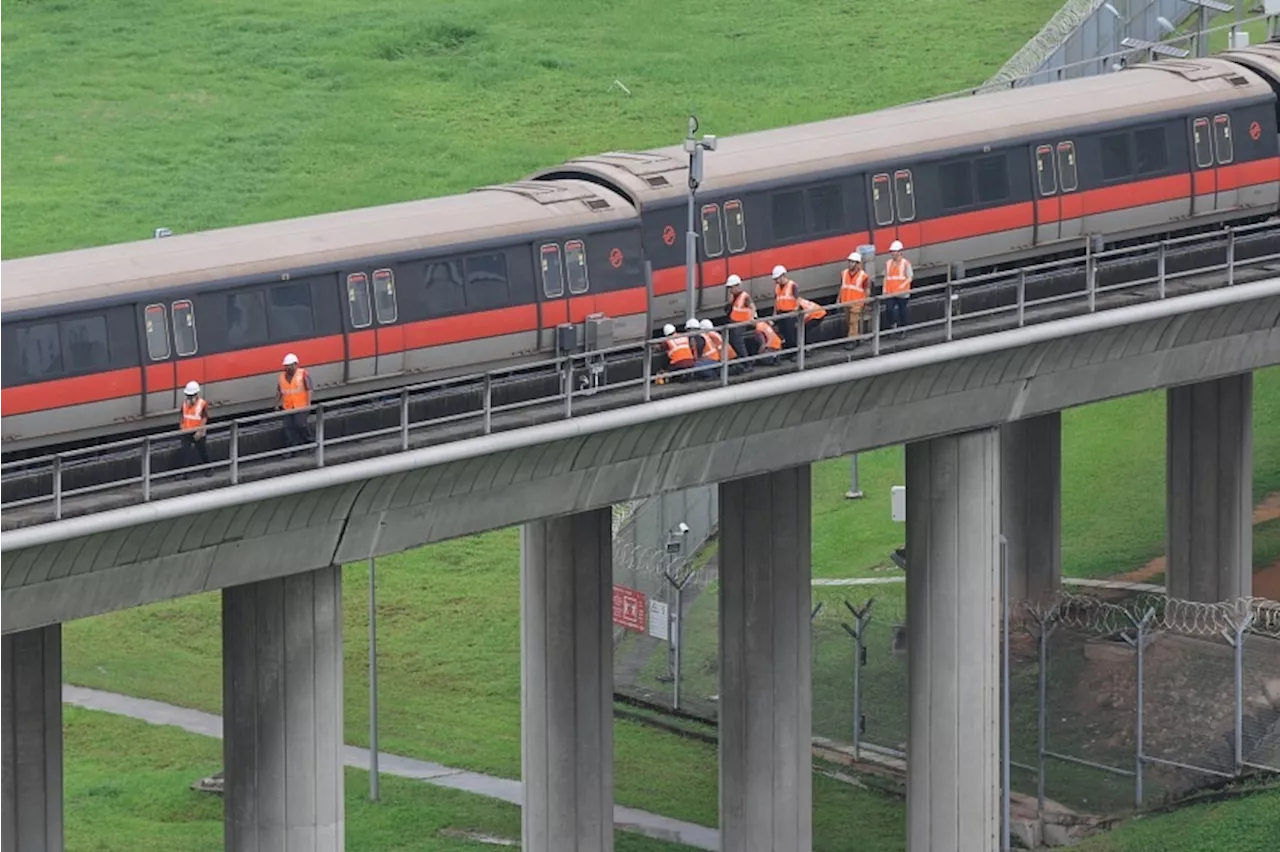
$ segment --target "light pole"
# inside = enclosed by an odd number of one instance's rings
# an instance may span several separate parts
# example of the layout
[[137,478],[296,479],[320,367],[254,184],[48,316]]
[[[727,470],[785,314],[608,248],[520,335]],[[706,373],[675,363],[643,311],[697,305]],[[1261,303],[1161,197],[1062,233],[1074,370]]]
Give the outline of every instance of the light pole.
[[695,319],[696,307],[696,284],[697,240],[695,198],[697,188],[701,182],[703,173],[703,151],[716,151],[717,141],[715,135],[704,135],[700,141],[695,138],[699,125],[696,116],[691,114],[688,123],[688,135],[684,142],[684,150],[689,154],[688,193],[688,224],[686,236],[686,276],[687,304],[686,319]]
[[850,483],[850,487],[845,495],[846,499],[859,499],[864,496],[859,484],[858,459],[858,454],[854,453],[851,460]]
[[683,521],[667,532],[666,546],[667,564],[663,573],[664,579],[675,592],[675,600],[669,602],[667,631],[668,649],[668,665],[667,674],[670,679],[677,680],[679,671],[678,642],[677,632],[680,628],[678,612],[684,586],[688,578],[683,582],[677,582],[674,578],[677,564],[680,560],[689,528]]

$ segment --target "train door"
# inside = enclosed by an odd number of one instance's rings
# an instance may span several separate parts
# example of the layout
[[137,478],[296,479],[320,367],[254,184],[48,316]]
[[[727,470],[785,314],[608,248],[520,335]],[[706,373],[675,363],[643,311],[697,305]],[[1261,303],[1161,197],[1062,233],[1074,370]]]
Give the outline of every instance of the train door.
[[699,279],[701,290],[721,286],[727,278],[728,269],[721,209],[718,204],[704,204],[701,208],[701,237],[702,249]]
[[920,241],[920,227],[916,221],[916,212],[913,175],[909,169],[899,169],[892,173],[881,173],[873,176],[871,185],[872,217],[875,226],[871,228],[871,240],[876,248],[877,255],[886,255],[893,240],[901,240],[908,251],[918,248]]
[[379,268],[372,271],[371,282],[371,292],[374,311],[376,355],[376,374],[382,376],[398,374],[404,371],[405,357],[404,327],[398,323],[398,300],[394,270],[390,268]]
[[143,415],[152,415],[175,411],[180,403],[181,392],[177,386],[177,367],[170,336],[169,309],[164,303],[147,304],[143,312],[145,345],[147,354],[145,364],[145,394],[143,402]]
[[346,381],[358,381],[402,372],[404,368],[403,329],[396,324],[397,308],[394,271],[388,268],[346,271],[344,278],[346,345]]
[[873,175],[871,183],[871,203],[872,213],[871,242],[876,246],[877,254],[887,253],[889,243],[898,238],[894,212],[892,181],[888,172]]
[[1059,203],[1059,239],[1079,238],[1083,233],[1083,202],[1077,191],[1078,184],[1077,154],[1073,140],[1059,141],[1055,147],[1057,187]]
[[1215,211],[1217,204],[1217,173],[1214,165],[1213,136],[1209,117],[1195,117],[1191,123],[1191,147],[1194,166],[1192,173],[1191,216],[1197,216]]
[[1058,193],[1058,178],[1053,144],[1043,144],[1035,147],[1033,154],[1033,185],[1037,194],[1035,206],[1035,223],[1034,244],[1039,245],[1060,240],[1061,199]]
[[[193,380],[199,382],[202,386],[206,384],[203,359],[199,355],[199,344],[196,318],[193,301],[189,299],[182,299],[171,302],[170,315],[174,355],[176,359],[175,365],[174,400],[173,405],[174,411],[180,406],[182,391],[186,383]],[[203,396],[208,400],[210,396],[207,391]]]
[[563,252],[560,245],[556,243],[546,243],[539,246],[540,273],[539,278],[541,289],[540,298],[541,302],[540,319],[541,329],[550,331],[550,335],[540,338],[553,349],[555,345],[554,329],[559,325],[568,322],[568,303],[565,297]]
[[[1234,160],[1233,140],[1230,116],[1226,114],[1219,114],[1213,117],[1212,125],[1215,161],[1215,173],[1219,172],[1220,167],[1231,164]],[[1232,209],[1239,206],[1239,190],[1234,182],[1228,184],[1221,179],[1222,175],[1218,173],[1215,177],[1216,189],[1215,197],[1216,210]]]

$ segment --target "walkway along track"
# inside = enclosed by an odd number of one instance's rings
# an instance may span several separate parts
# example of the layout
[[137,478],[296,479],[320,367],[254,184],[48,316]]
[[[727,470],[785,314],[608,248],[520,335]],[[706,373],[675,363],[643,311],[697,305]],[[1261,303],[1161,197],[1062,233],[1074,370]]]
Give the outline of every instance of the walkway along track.
[[278,414],[259,415],[210,426],[210,466],[183,468],[178,433],[115,442],[98,447],[5,463],[1,490],[3,513],[0,529],[10,530],[119,507],[490,434],[800,370],[809,370],[1062,319],[1274,277],[1280,269],[1280,220],[1261,224],[1112,250],[916,289],[911,297],[912,324],[902,337],[879,330],[878,313],[871,311],[872,327],[852,350],[844,336],[845,318],[840,312],[806,328],[801,345],[776,367],[754,362],[744,374],[722,369],[718,380],[654,384],[655,360],[653,344],[633,344],[505,370],[327,402],[315,407],[316,441],[305,447],[284,448]]

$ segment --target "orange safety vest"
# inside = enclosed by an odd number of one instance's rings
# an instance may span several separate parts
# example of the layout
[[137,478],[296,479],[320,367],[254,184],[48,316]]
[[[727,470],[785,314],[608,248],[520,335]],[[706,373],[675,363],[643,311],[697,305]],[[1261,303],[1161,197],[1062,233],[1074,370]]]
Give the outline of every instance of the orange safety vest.
[[[704,340],[703,357],[716,361],[721,361],[721,349],[724,344],[722,335],[716,331],[705,331],[703,334]],[[728,350],[728,357],[731,359],[737,357],[733,347],[729,345]]]
[[761,321],[756,323],[755,327],[756,331],[764,337],[765,341],[764,345],[766,349],[777,351],[781,349],[783,344],[782,339],[768,322]]
[[208,404],[203,398],[198,398],[194,404],[183,401],[181,415],[181,429],[185,431],[195,430],[203,426]]
[[909,292],[911,283],[909,262],[904,258],[896,262],[891,258],[886,263],[884,293],[888,295],[892,295]]
[[826,316],[827,310],[820,305],[804,298],[798,300],[801,308],[807,312],[805,315],[805,322],[811,322],[820,320]]
[[752,319],[753,312],[749,304],[749,294],[744,290],[736,296],[733,299],[730,315],[731,322],[744,322]]
[[281,371],[278,380],[283,409],[287,410],[307,407],[309,403],[309,394],[305,386],[306,372],[305,368],[297,368],[291,383]]
[[784,277],[775,284],[775,308],[780,313],[788,313],[797,309],[797,286],[794,281]]
[[666,348],[668,363],[672,365],[691,363],[695,360],[688,337],[682,336],[678,337],[669,337],[664,341]]
[[841,272],[841,285],[837,301],[842,304],[863,301],[867,295],[868,274],[863,269],[859,269],[856,273],[847,268]]

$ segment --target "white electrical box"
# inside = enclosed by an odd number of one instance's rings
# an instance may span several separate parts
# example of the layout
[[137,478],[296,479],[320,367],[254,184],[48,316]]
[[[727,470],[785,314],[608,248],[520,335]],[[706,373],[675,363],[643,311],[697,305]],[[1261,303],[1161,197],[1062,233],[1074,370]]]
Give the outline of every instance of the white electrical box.
[[[1229,33],[1229,48],[1235,50],[1241,49],[1249,47],[1250,41],[1250,36],[1248,32],[1244,31],[1238,31],[1234,33]],[[1280,0],[1274,0],[1278,10],[1280,10]]]
[[891,486],[891,520],[895,522],[905,523],[906,519],[906,509],[905,486]]

